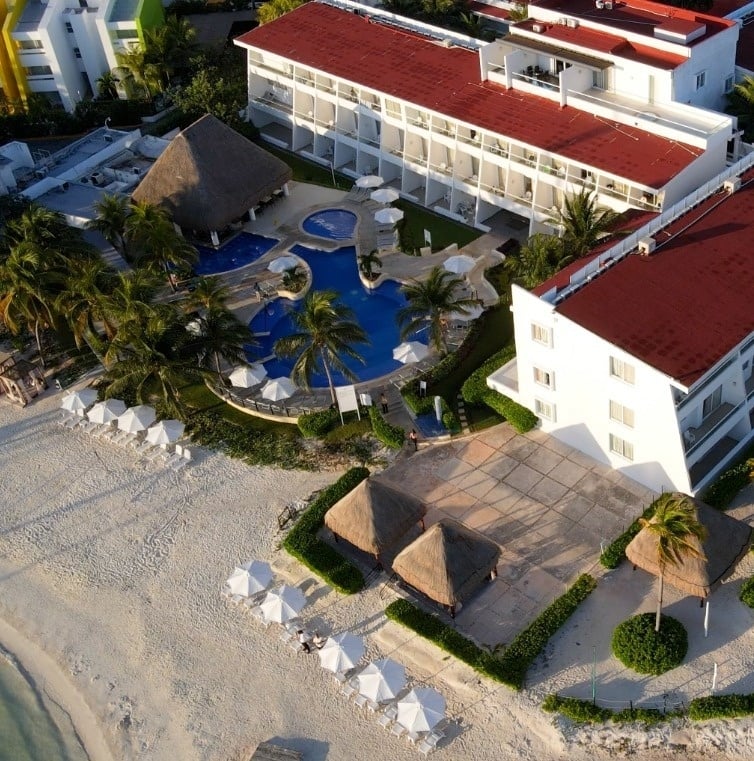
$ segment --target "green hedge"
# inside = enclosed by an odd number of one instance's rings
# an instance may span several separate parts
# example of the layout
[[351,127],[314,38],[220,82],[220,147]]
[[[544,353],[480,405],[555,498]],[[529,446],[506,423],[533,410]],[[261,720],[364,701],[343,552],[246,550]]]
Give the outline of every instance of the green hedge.
[[673,718],[674,714],[664,714],[657,709],[635,708],[629,708],[614,712],[612,710],[595,706],[592,701],[566,697],[561,697],[555,694],[548,694],[542,704],[542,709],[549,712],[558,712],[575,722],[584,723],[601,723],[609,720],[615,723],[630,723],[639,722],[648,727]]
[[750,578],[744,582],[740,590],[739,595],[740,600],[750,608],[754,608],[754,578]]
[[618,625],[614,631],[611,644],[613,653],[624,665],[641,674],[660,675],[680,665],[685,657],[688,649],[688,638],[686,630],[680,622],[669,616],[661,615],[659,632],[655,631],[655,613],[643,613],[632,617]]
[[373,405],[369,407],[369,415],[372,426],[373,432],[378,439],[391,449],[400,449],[403,445],[405,441],[405,432],[401,427],[392,425],[385,420],[377,407]]
[[[618,567],[625,558],[625,551],[627,546],[639,532],[642,529],[638,518],[619,537],[606,547],[600,558],[600,562],[605,568],[614,569]],[[653,502],[644,511],[641,517],[648,520],[653,516],[658,502],[665,495],[661,495],[658,499]]]
[[311,438],[314,437],[318,438],[323,436],[333,429],[339,421],[339,415],[337,410],[333,409],[326,409],[302,415],[298,417],[297,425],[303,436]]
[[728,695],[718,695],[692,699],[689,705],[688,714],[692,720],[704,720],[722,718],[734,718],[754,714],[754,694],[730,694]]
[[750,483],[752,470],[747,461],[754,456],[754,446],[748,448],[737,460],[737,462],[726,470],[706,489],[701,498],[706,503],[719,509],[725,509],[742,488]]
[[364,586],[364,578],[360,571],[331,547],[318,539],[317,534],[324,522],[324,516],[331,506],[347,494],[369,475],[369,469],[357,467],[349,470],[334,483],[323,490],[300,518],[284,540],[283,547],[292,555],[334,587],[340,591],[349,594],[360,591]]
[[517,432],[524,433],[531,430],[536,426],[538,419],[536,415],[530,410],[496,391],[488,388],[482,399],[484,403],[508,421]]

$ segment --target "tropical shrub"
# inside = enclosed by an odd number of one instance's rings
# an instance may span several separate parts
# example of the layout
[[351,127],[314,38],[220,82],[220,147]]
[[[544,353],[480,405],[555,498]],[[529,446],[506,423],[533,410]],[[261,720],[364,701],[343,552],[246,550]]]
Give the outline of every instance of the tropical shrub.
[[[615,570],[625,558],[625,551],[627,546],[639,532],[642,528],[638,518],[619,537],[606,547],[600,558],[601,564],[606,568]],[[641,518],[646,520],[650,520],[654,514],[659,498],[657,499],[643,512]]]
[[655,632],[655,613],[643,613],[626,620],[615,629],[611,643],[614,655],[626,666],[641,674],[659,675],[680,665],[685,657],[688,647],[688,639],[686,630],[680,622],[671,617],[662,615],[659,632]]
[[515,430],[520,433],[524,433],[531,430],[536,426],[538,419],[536,415],[530,410],[514,401],[508,397],[492,389],[488,389],[483,398],[484,403],[508,421]]
[[368,408],[374,435],[387,446],[392,449],[400,449],[403,445],[405,441],[405,432],[401,427],[392,425],[386,421],[377,407],[373,405]]
[[689,703],[688,716],[693,720],[705,720],[723,718],[734,718],[754,714],[754,694],[727,694],[696,698]]
[[739,595],[740,600],[750,608],[754,608],[754,578],[750,578],[744,582],[740,590]]
[[563,697],[553,694],[548,694],[542,704],[542,710],[549,712],[557,712],[578,723],[599,723],[608,721],[613,715],[611,711],[595,705],[590,701],[567,697]]
[[333,429],[339,420],[339,415],[336,409],[328,409],[306,414],[299,416],[297,423],[299,429],[304,437],[321,437]]
[[750,483],[752,476],[752,467],[753,463],[748,461],[754,456],[754,446],[748,448],[743,452],[738,461],[727,469],[706,489],[701,498],[706,503],[719,509],[725,509],[742,488]]

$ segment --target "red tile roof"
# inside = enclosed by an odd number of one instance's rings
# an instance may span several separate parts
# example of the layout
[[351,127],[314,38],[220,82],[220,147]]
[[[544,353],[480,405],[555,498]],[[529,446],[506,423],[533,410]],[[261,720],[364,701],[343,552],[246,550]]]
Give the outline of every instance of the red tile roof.
[[702,149],[661,137],[625,124],[619,124],[570,107],[562,108],[555,102],[481,80],[478,53],[457,47],[447,48],[416,34],[381,23],[370,23],[364,18],[322,3],[309,2],[273,22],[263,25],[240,37],[236,42],[275,54],[332,75],[536,147],[658,190],[699,156]]
[[746,175],[741,189],[733,195],[717,195],[690,212],[657,235],[658,250],[651,256],[630,255],[559,304],[555,310],[599,336],[688,387],[694,383],[754,330],[754,250],[751,245],[754,222],[754,169]]

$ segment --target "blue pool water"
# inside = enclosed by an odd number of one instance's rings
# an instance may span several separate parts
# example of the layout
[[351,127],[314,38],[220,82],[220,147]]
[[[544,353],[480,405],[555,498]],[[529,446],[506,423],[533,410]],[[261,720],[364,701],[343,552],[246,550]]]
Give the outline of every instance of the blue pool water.
[[[344,361],[361,382],[386,375],[402,365],[391,357],[392,349],[401,342],[394,314],[407,303],[397,283],[389,280],[373,291],[364,288],[359,279],[354,246],[342,247],[331,253],[296,245],[290,250],[306,261],[311,268],[313,277],[312,290],[335,290],[340,296],[340,300],[352,309],[358,322],[367,334],[371,343],[354,347],[366,360],[365,366],[349,358]],[[271,355],[275,341],[295,331],[289,314],[301,304],[280,298],[271,302],[252,319],[249,327],[253,333],[269,332],[269,336],[258,337],[259,347],[249,347],[247,353],[250,361]],[[264,363],[270,377],[289,376],[295,360],[276,359]],[[327,387],[326,377],[314,375],[312,385],[316,387]],[[335,374],[335,384],[348,383],[340,374]]]
[[352,238],[356,226],[357,216],[352,212],[342,209],[327,209],[315,213],[305,218],[302,224],[303,230],[309,234],[328,239],[343,240]]
[[448,432],[442,422],[438,421],[434,412],[416,416],[415,421],[419,433],[421,433],[427,438],[447,434]]
[[276,244],[278,240],[251,233],[241,232],[235,237],[217,249],[200,246],[196,246],[199,256],[199,261],[193,268],[195,275],[211,275],[234,270],[254,262],[266,253]]

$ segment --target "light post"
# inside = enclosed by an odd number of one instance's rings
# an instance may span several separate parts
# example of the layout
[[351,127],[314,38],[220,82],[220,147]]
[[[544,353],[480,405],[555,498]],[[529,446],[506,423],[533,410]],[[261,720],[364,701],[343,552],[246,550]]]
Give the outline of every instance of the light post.
[[334,165],[332,159],[330,162],[329,160],[329,165],[331,172],[332,180],[334,189],[336,186],[336,182],[334,170]]

